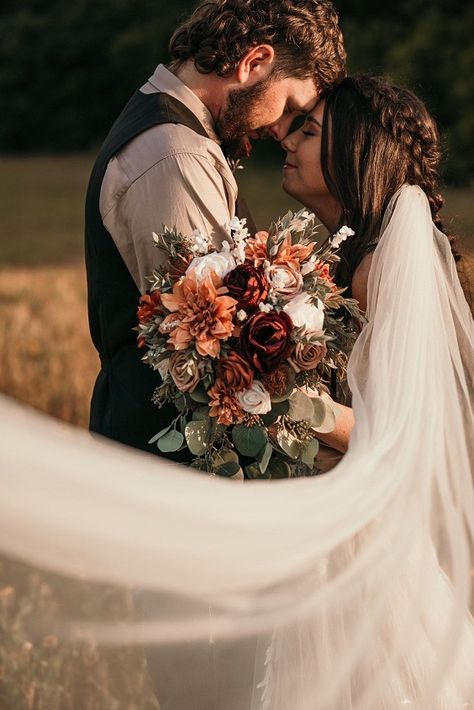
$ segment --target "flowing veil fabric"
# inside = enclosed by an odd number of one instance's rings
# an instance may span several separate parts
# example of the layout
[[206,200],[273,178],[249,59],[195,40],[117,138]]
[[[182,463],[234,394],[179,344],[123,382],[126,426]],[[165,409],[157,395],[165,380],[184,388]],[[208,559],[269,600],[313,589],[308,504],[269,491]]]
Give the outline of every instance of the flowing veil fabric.
[[[474,324],[456,273],[447,238],[433,226],[427,198],[418,187],[404,186],[389,205],[369,276],[367,323],[354,348],[348,371],[356,423],[347,455],[330,474],[316,478],[243,484],[199,475],[56,424],[5,399],[0,400],[2,443],[0,450],[0,550],[7,555],[67,575],[118,584],[150,599],[145,617],[135,623],[105,626],[91,623],[103,643],[150,643],[157,652],[157,665],[163,669],[163,688],[172,710],[381,710],[410,705],[427,710],[468,707],[474,700],[474,626],[469,612],[474,533]],[[74,634],[74,622],[64,624],[63,633]]]

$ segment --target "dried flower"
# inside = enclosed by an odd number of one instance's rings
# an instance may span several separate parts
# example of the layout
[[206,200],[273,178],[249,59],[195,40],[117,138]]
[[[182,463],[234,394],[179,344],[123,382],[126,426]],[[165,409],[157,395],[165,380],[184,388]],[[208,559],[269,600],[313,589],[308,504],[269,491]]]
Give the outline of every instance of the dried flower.
[[207,391],[210,398],[209,407],[209,416],[213,417],[217,417],[217,423],[227,426],[240,422],[244,418],[244,413],[239,403],[234,395],[233,390],[228,388],[223,380],[218,378],[212,387]]

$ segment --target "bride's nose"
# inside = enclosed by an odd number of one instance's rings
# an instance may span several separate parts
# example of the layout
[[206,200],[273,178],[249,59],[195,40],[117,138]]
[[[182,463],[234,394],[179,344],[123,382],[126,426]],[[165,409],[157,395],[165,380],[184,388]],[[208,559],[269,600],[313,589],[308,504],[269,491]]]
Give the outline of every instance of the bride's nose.
[[282,140],[280,144],[283,150],[287,152],[291,152],[291,153],[295,152],[297,143],[296,138],[296,130],[295,132],[290,133]]

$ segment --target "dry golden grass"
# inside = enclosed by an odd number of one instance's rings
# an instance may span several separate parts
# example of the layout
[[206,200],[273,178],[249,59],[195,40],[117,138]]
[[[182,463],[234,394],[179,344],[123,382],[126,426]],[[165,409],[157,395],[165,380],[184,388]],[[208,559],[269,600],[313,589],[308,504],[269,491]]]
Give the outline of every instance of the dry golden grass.
[[[29,623],[41,619],[46,623],[61,610],[62,614],[90,618],[128,618],[132,611],[129,597],[124,592],[71,582],[0,558],[0,710],[157,710],[158,706],[151,688],[143,653],[136,649],[103,649],[89,643],[70,645],[61,643],[49,632],[34,636]],[[82,265],[57,267],[11,268],[0,272],[0,390],[36,408],[75,425],[86,426],[92,385],[98,369],[98,358],[91,344],[87,325],[85,281]]]
[[93,383],[98,371],[98,358],[91,343],[87,324],[85,276],[81,265],[56,267],[16,268],[0,271],[0,391],[12,396],[58,418],[80,426],[87,426],[88,409]]

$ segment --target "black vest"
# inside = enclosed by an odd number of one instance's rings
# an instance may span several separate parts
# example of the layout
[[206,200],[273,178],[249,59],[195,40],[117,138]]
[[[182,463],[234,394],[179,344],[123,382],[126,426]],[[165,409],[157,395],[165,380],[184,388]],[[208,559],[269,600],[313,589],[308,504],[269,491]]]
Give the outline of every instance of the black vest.
[[[179,101],[163,93],[145,94],[137,91],[114,124],[101,149],[91,175],[86,198],[86,230],[85,245],[88,291],[88,307],[91,336],[100,357],[101,369],[94,388],[91,405],[90,430],[133,447],[158,454],[156,446],[147,443],[152,436],[171,422],[178,414],[173,405],[167,405],[160,409],[151,400],[154,390],[162,382],[159,374],[140,361],[144,352],[137,347],[137,333],[133,329],[137,324],[137,310],[140,293],[101,218],[99,207],[101,185],[110,159],[134,138],[155,125],[166,123],[183,124],[206,138],[207,133],[194,114]],[[192,457],[187,450],[168,456],[177,461],[188,463]]]

